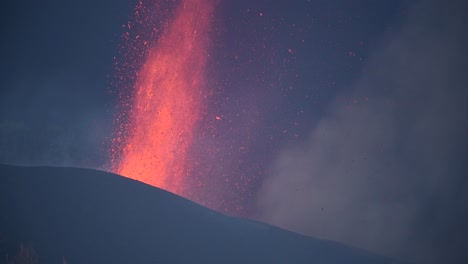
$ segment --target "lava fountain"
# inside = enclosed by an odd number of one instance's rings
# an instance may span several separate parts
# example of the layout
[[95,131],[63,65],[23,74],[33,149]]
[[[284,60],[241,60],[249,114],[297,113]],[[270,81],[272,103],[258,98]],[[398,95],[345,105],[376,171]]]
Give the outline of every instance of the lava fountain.
[[117,134],[126,136],[114,138],[112,172],[182,195],[187,191],[187,178],[190,174],[193,162],[189,156],[189,150],[193,140],[193,131],[196,123],[201,117],[204,105],[205,70],[207,62],[210,39],[209,33],[212,25],[214,6],[214,2],[210,0],[182,0],[176,10],[173,17],[167,24],[155,43],[146,43],[148,49],[141,67],[137,70],[132,88],[131,96],[128,101],[129,106],[124,114],[127,118],[118,120],[127,124],[117,124],[119,130]]

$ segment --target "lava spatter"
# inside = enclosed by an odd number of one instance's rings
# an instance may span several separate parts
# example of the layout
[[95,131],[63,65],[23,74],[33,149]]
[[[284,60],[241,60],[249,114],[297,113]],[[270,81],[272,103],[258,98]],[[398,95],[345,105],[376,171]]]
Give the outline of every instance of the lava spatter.
[[[122,99],[129,105],[121,115],[125,117],[118,121],[126,124],[118,124],[117,139],[114,139],[113,156],[113,171],[117,173],[178,194],[183,195],[187,188],[186,179],[190,175],[192,164],[188,154],[193,138],[193,129],[200,118],[204,103],[203,99],[205,79],[205,71],[210,43],[210,32],[213,16],[214,2],[210,0],[185,0],[180,2],[171,20],[169,20],[155,43],[150,43],[144,39],[144,47],[148,47],[142,65],[136,72],[131,96]],[[149,31],[154,27],[148,26]],[[140,34],[134,37],[139,38]],[[142,4],[140,0],[140,9]]]

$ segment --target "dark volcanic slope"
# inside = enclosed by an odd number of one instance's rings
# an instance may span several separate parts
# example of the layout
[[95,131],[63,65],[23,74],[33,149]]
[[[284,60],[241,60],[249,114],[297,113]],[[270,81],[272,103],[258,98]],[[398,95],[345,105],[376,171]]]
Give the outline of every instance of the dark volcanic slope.
[[64,255],[70,264],[87,263],[238,263],[392,263],[389,259],[346,247],[336,243],[305,237],[263,224],[224,216],[187,200],[167,192],[138,182],[109,173],[84,169],[40,167],[17,167],[0,165],[0,214],[1,254],[16,252],[21,242],[31,241],[40,258],[40,263],[59,263]]

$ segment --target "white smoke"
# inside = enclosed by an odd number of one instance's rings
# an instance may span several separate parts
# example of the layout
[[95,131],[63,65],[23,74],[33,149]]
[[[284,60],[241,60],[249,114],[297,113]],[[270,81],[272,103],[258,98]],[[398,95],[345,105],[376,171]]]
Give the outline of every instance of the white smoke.
[[462,227],[467,216],[463,209],[468,200],[464,190],[468,190],[468,184],[463,178],[462,157],[468,147],[466,117],[468,110],[466,86],[466,52],[467,40],[464,26],[468,24],[463,11],[463,2],[438,3],[426,1],[420,3],[410,10],[402,28],[394,35],[385,37],[375,48],[361,77],[352,89],[337,96],[322,119],[313,129],[308,140],[299,145],[290,146],[279,153],[269,178],[264,181],[258,196],[261,220],[301,233],[344,242],[399,258],[422,263],[454,263],[468,257],[462,249],[466,242],[462,235],[452,236],[458,232],[467,232]]

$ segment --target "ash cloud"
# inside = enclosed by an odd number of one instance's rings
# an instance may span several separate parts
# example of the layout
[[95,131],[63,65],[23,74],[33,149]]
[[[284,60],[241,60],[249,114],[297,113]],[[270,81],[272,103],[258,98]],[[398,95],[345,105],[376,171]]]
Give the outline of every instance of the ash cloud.
[[263,183],[258,194],[259,219],[304,234],[340,241],[416,263],[464,263],[468,260],[467,249],[468,221],[468,187],[466,159],[468,153],[467,98],[467,46],[465,4],[461,1],[420,1],[410,8],[399,30],[382,38],[374,49],[359,80],[351,89],[338,95],[329,106],[327,113],[312,130],[307,141],[282,149],[272,167],[272,173]]
[[111,134],[111,113],[104,108],[99,106],[94,100],[84,93],[82,89],[89,89],[93,86],[97,89],[103,89],[99,81],[94,83],[79,75],[59,75],[53,76],[46,71],[44,80],[30,78],[22,81],[9,81],[10,89],[2,91],[2,96],[0,100],[0,163],[24,165],[73,166],[99,168],[105,161],[105,139]]

